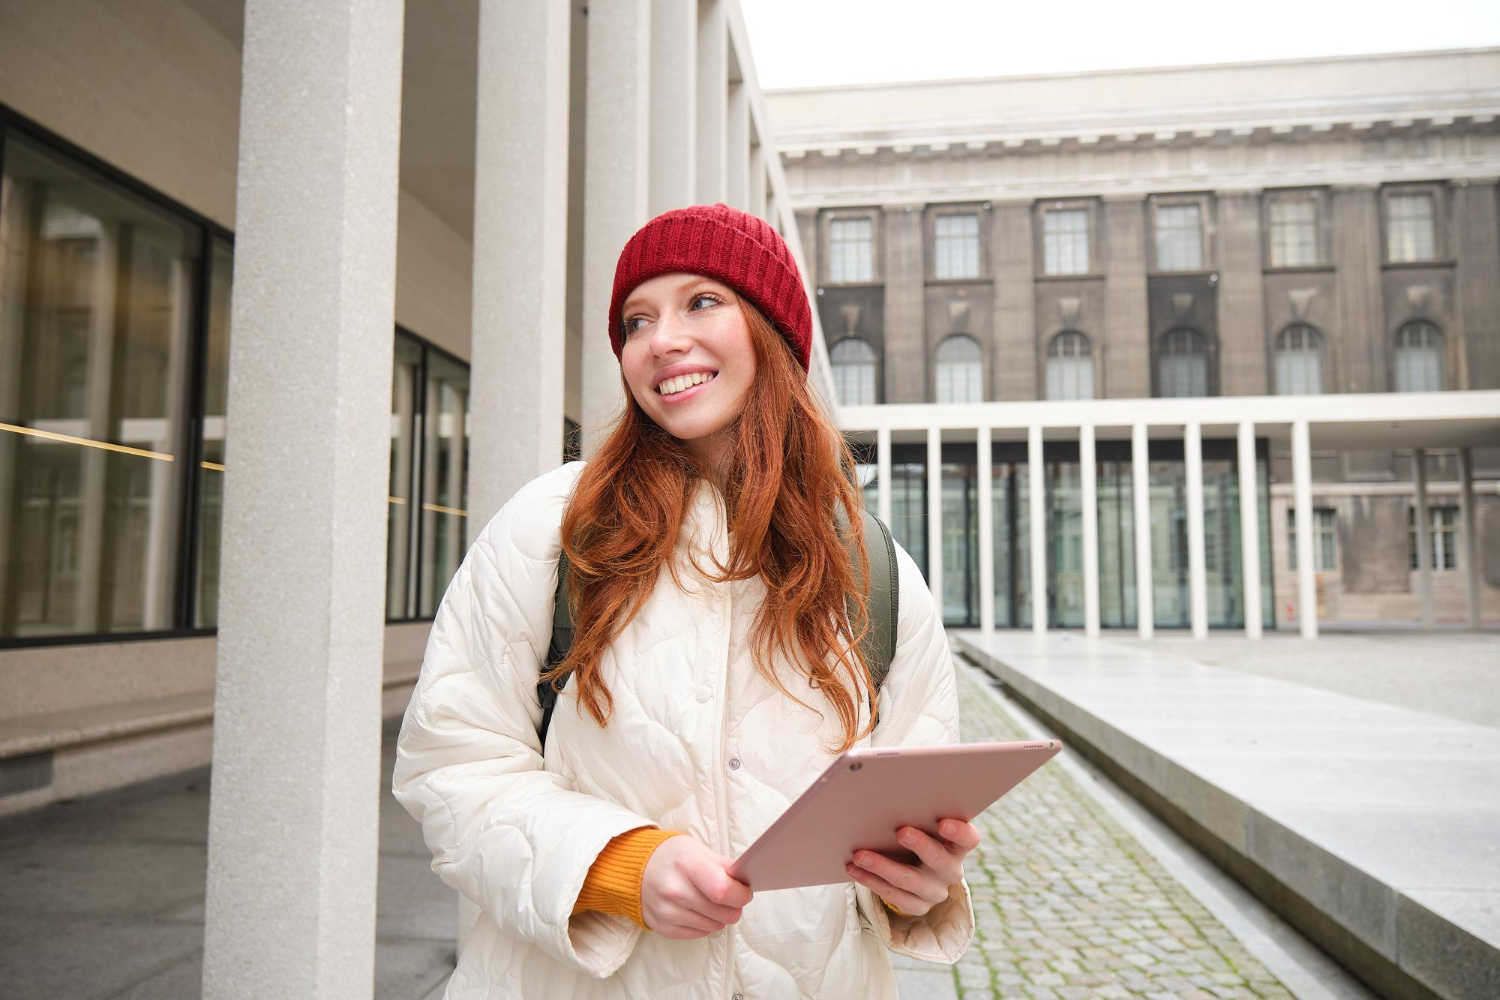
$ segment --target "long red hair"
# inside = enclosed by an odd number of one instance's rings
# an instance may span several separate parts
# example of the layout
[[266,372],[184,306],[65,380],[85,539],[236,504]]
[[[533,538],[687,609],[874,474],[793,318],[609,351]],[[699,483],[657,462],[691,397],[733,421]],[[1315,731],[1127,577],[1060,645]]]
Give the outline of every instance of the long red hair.
[[[871,676],[857,646],[868,629],[868,594],[857,582],[868,579],[868,560],[864,553],[860,497],[849,475],[854,459],[845,441],[815,397],[786,340],[743,295],[738,300],[755,350],[756,372],[719,475],[731,535],[727,565],[694,566],[716,583],[763,577],[766,594],[751,630],[751,651],[758,670],[782,692],[805,706],[781,681],[773,664],[784,659],[819,688],[843,725],[843,740],[833,752],[847,750],[874,727],[874,718],[859,726],[859,704],[871,695]],[[598,670],[602,654],[645,604],[664,564],[680,586],[673,554],[686,509],[706,473],[682,445],[647,416],[625,386],[626,409],[605,442],[582,472],[562,522],[562,544],[570,564],[567,592],[575,631],[568,658],[542,680],[573,674],[578,701],[602,727],[612,711],[612,697]],[[844,523],[860,544],[847,545],[835,524],[840,507]],[[857,568],[849,554],[859,552]]]

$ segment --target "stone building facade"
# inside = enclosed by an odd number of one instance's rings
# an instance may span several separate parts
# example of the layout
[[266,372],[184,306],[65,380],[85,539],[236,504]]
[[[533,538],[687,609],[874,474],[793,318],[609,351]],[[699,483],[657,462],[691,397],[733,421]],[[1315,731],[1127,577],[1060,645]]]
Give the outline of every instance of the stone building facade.
[[[1500,48],[1447,52],[771,92],[768,102],[803,241],[815,269],[819,310],[845,404],[1471,390],[1500,387]],[[1355,621],[1421,618],[1408,520],[1414,507],[1411,452],[1347,450],[1313,455],[1320,618]],[[1464,598],[1454,537],[1457,468],[1452,454],[1428,453],[1436,620],[1464,618]],[[1486,615],[1500,614],[1500,449],[1475,451]],[[1287,456],[1272,448],[1270,522],[1276,594],[1292,593]]]

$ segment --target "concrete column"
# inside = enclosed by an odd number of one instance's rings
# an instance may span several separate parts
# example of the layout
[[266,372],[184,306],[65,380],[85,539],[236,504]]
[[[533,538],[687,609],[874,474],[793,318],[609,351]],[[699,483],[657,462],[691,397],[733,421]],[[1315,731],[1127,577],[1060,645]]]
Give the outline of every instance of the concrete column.
[[655,0],[651,15],[650,119],[652,148],[665,154],[651,158],[649,213],[652,217],[671,209],[696,203],[698,101],[698,0]]
[[1037,335],[1035,319],[1035,275],[1033,258],[1032,211],[1031,202],[1021,204],[998,204],[993,208],[991,235],[995,295],[993,368],[990,383],[995,389],[994,398],[1000,400],[1032,400],[1040,398],[1037,382]]
[[1186,425],[1184,436],[1185,474],[1187,490],[1187,527],[1189,558],[1189,586],[1191,631],[1194,638],[1207,638],[1206,570],[1201,425],[1192,421]]
[[696,170],[697,202],[707,204],[724,201],[728,189],[727,161],[728,121],[729,34],[723,0],[698,0],[697,91],[697,155]]
[[1262,637],[1263,619],[1261,600],[1261,578],[1258,499],[1258,483],[1253,422],[1243,420],[1238,427],[1238,469],[1240,508],[1241,542],[1245,633],[1248,638],[1257,639]]
[[472,409],[468,529],[470,542],[518,488],[558,464],[562,449],[567,232],[570,13],[567,4],[479,5],[473,268],[471,403]]
[[1335,186],[1332,196],[1334,259],[1338,265],[1336,279],[1339,329],[1324,331],[1326,345],[1340,353],[1333,366],[1343,384],[1325,384],[1326,392],[1380,392],[1389,390],[1385,313],[1381,284],[1382,238],[1377,191],[1374,186]]
[[767,212],[768,179],[767,175],[765,146],[753,135],[750,151],[749,201],[748,211],[752,214],[770,221]]
[[925,330],[925,287],[923,261],[922,213],[908,206],[886,208],[883,213],[880,233],[884,267],[875,277],[885,282],[884,370],[886,403],[920,403],[930,401],[928,353]]
[[1415,530],[1415,542],[1418,554],[1421,623],[1424,628],[1431,628],[1434,620],[1432,585],[1432,554],[1430,516],[1427,491],[1426,450],[1419,448],[1413,451],[1412,461],[1416,495]]
[[373,992],[387,487],[392,370],[403,5],[399,0],[363,0],[313,5],[248,0],[244,24],[228,425],[235,428],[225,493],[202,990],[204,998],[367,997]]
[[1492,389],[1500,387],[1500,283],[1494,279],[1500,272],[1500,208],[1495,177],[1482,180],[1459,181],[1453,191],[1455,235],[1449,255],[1456,259],[1456,295],[1462,339],[1456,346],[1458,376],[1453,387],[1463,389]]
[[1218,292],[1218,312],[1220,343],[1219,371],[1222,395],[1264,395],[1274,392],[1267,371],[1267,337],[1263,283],[1263,254],[1261,242],[1261,200],[1257,192],[1219,193],[1216,202],[1221,265]]
[[1297,537],[1298,583],[1298,596],[1301,637],[1311,639],[1317,637],[1318,632],[1311,493],[1310,433],[1307,421],[1299,420],[1292,424],[1292,465],[1294,492],[1294,519]]
[[1470,629],[1478,629],[1481,625],[1480,576],[1476,508],[1473,487],[1473,457],[1471,448],[1464,447],[1459,450],[1460,468],[1460,547],[1465,571],[1467,617]]
[[1081,482],[1083,567],[1085,595],[1085,635],[1092,637],[1098,636],[1100,628],[1098,521],[1095,445],[1095,429],[1091,424],[1080,427],[1080,464]]
[[981,632],[987,636],[992,634],[994,625],[994,552],[993,505],[992,430],[987,425],[977,428],[978,526],[980,606]]
[[934,596],[941,617],[944,608],[942,534],[941,429],[930,426],[927,433],[927,504],[928,526],[928,585]]
[[1132,454],[1133,530],[1135,545],[1138,633],[1143,640],[1154,636],[1154,604],[1152,560],[1149,464],[1149,448],[1146,424],[1135,424],[1132,429]]
[[1047,599],[1048,571],[1046,556],[1045,490],[1043,432],[1040,426],[1033,425],[1028,430],[1029,524],[1031,602],[1033,631],[1039,634],[1047,631]]
[[[1389,359],[1392,348],[1388,333],[1382,269],[1383,251],[1378,191],[1375,185],[1336,185],[1331,192],[1332,239],[1337,311],[1333,329],[1323,329],[1325,349],[1324,360],[1324,392],[1382,392],[1391,390]],[[1344,449],[1339,457],[1344,475],[1356,479],[1395,477],[1394,456],[1389,450]]]
[[750,128],[747,85],[741,81],[728,84],[727,148],[726,153],[726,203],[741,210],[749,210]]
[[[650,0],[618,0],[590,7],[587,44],[586,127],[583,307],[584,317],[602,316],[610,300],[616,263],[626,241],[647,220],[649,207],[650,93]],[[586,459],[596,451],[624,404],[619,364],[606,337],[586,335],[582,338],[580,419],[582,453]]]
[[889,527],[892,525],[892,487],[891,432],[889,428],[883,427],[877,430],[877,517]]
[[1105,274],[1105,323],[1100,370],[1099,397],[1151,397],[1149,310],[1147,296],[1144,201],[1139,195],[1119,200],[1105,200],[1103,207],[1103,263]]

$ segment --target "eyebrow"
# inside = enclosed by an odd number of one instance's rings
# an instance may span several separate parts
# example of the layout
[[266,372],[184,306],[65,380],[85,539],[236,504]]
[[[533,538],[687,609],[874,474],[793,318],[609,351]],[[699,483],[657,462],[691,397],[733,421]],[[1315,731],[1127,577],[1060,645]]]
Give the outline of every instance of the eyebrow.
[[[675,286],[672,293],[680,293],[685,289],[707,282],[728,288],[722,282],[705,275],[695,275]],[[621,306],[622,315],[627,314],[633,305],[639,305],[639,299],[633,293]]]

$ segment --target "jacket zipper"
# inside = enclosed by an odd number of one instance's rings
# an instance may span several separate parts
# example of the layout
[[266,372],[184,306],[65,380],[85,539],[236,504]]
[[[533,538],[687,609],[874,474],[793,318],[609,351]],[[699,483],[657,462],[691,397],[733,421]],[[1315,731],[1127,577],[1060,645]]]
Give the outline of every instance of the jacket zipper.
[[[727,689],[733,614],[732,583],[725,583],[723,605],[725,613],[721,639],[721,654],[717,680],[716,762],[717,774],[714,782],[718,831],[718,852],[725,857],[730,855],[731,846],[728,834],[727,809],[727,776],[725,772],[725,745],[728,709]],[[724,927],[723,981],[721,995],[727,1000],[730,996],[732,949],[731,937],[734,930],[733,925]]]

